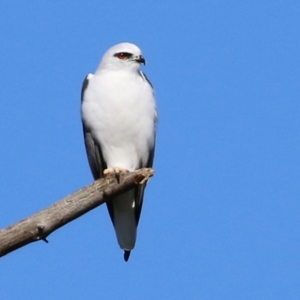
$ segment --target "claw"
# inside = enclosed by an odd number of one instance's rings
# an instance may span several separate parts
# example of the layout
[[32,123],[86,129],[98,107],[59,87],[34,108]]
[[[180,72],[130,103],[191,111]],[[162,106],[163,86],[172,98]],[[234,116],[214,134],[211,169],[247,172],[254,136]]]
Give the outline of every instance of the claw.
[[116,178],[118,183],[120,183],[120,177],[122,172],[123,172],[127,173],[128,171],[128,170],[117,167],[116,168],[112,169],[114,168],[108,168],[103,171],[103,175],[106,176],[112,174],[113,172]]
[[104,170],[103,173],[104,176],[108,175],[114,172],[114,169],[110,168],[108,168]]
[[115,168],[115,176],[117,180],[118,183],[120,183],[120,169],[119,168]]

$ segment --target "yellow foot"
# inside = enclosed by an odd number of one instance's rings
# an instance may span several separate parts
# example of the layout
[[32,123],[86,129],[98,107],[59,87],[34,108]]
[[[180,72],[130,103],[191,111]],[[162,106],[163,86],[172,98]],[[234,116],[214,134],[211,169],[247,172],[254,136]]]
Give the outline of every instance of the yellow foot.
[[118,174],[122,173],[122,172],[126,173],[130,172],[126,169],[124,169],[116,167],[115,169],[111,168],[108,168],[103,171],[103,175],[108,175],[113,173]]
[[126,169],[121,168],[117,168],[119,167],[115,168],[115,174],[126,173],[130,172]]
[[108,168],[103,171],[103,173],[104,177],[111,174],[114,174],[118,182],[120,182],[120,177],[121,173],[126,173],[130,172],[126,169],[124,169],[116,167],[116,168],[112,169],[114,168]]
[[104,170],[103,173],[104,176],[114,173],[114,169],[110,168],[108,168]]

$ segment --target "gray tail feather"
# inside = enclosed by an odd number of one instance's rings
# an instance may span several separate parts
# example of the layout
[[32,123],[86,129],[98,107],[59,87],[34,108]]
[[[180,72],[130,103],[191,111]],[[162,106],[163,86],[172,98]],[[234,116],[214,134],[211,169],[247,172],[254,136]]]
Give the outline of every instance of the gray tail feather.
[[124,260],[127,262],[129,258],[130,254],[131,251],[125,250],[124,251]]

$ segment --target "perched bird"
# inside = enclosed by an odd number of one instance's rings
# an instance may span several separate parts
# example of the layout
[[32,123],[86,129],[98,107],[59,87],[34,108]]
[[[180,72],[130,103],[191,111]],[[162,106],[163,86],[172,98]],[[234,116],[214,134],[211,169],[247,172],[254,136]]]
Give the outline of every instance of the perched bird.
[[[157,117],[156,106],[153,88],[146,76],[140,69],[141,65],[146,63],[140,49],[136,45],[129,43],[120,43],[110,48],[104,55],[95,73],[86,75],[82,86],[81,99],[81,113],[86,151],[91,171],[95,180],[100,178],[111,172],[132,171],[144,167],[152,167],[154,155]],[[137,229],[142,207],[145,184],[136,187],[112,199],[107,205],[110,217],[113,223],[119,245],[124,251],[124,260],[128,261],[131,250],[135,247]]]

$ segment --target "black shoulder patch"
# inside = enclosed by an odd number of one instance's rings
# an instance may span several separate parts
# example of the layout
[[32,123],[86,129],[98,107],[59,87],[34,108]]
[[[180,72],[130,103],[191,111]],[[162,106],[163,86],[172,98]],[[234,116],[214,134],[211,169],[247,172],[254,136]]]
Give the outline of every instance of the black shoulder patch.
[[146,81],[147,81],[152,88],[153,90],[153,86],[149,79],[147,78],[146,74],[141,71],[140,72],[140,76]]
[[82,85],[81,94],[81,102],[83,102],[83,99],[84,93],[87,87],[89,82],[88,77],[88,75],[87,75],[84,80]]

